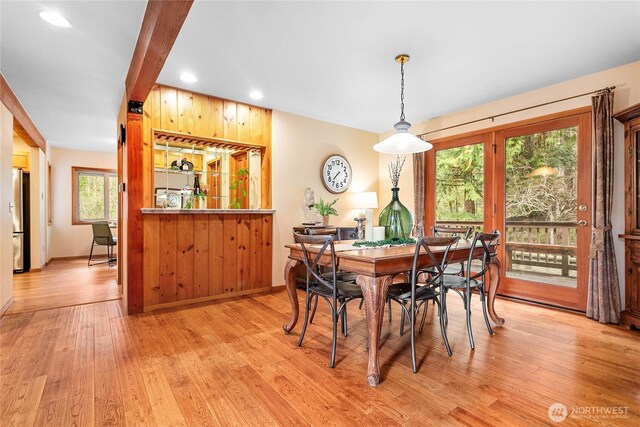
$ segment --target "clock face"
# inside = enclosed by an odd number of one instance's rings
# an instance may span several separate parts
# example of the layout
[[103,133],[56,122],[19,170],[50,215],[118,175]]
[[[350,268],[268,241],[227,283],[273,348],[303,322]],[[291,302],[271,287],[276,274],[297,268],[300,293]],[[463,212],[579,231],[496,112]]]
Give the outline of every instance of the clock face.
[[178,194],[174,193],[169,193],[168,196],[168,203],[169,207],[175,207],[179,206],[180,202],[180,197]]
[[327,190],[333,193],[341,193],[346,191],[350,186],[352,178],[352,172],[350,164],[343,156],[337,155],[333,155],[327,158],[323,164],[321,172],[322,176],[322,181]]

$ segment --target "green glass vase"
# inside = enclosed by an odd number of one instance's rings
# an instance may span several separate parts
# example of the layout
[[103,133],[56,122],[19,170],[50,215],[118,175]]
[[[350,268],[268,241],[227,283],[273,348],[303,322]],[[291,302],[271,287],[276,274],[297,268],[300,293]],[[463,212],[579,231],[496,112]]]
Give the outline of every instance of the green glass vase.
[[392,190],[392,200],[381,212],[379,216],[379,225],[385,227],[385,238],[397,240],[403,238],[409,238],[410,236],[413,225],[413,220],[410,211],[400,202],[398,194],[400,189],[395,186]]

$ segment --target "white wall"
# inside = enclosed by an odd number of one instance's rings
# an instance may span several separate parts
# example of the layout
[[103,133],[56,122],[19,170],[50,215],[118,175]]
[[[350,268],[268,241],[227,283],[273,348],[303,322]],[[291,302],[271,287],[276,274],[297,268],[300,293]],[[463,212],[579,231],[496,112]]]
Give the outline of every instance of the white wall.
[[[379,140],[376,134],[303,117],[279,111],[273,111],[272,126],[272,205],[276,212],[274,216],[273,245],[273,286],[284,284],[283,271],[288,255],[284,245],[293,242],[292,228],[301,224],[304,220],[304,189],[310,186],[315,192],[315,201],[322,199],[326,201],[339,198],[336,207],[339,215],[331,218],[331,225],[355,226],[353,219],[358,213],[352,199],[355,192],[376,191],[378,187],[378,154],[370,148]],[[348,191],[340,195],[331,194],[324,187],[320,178],[320,171],[323,161],[331,154],[345,155],[351,166],[353,174],[352,183]]]
[[[482,105],[463,111],[419,122],[416,119],[411,133],[418,134],[439,129],[501,113],[519,109],[616,85],[614,100],[614,112],[620,111],[632,105],[640,103],[640,61],[632,63],[600,72]],[[615,122],[614,174],[615,182],[613,204],[612,228],[622,295],[624,295],[624,241],[615,237],[624,231],[624,131],[621,123]],[[489,120],[427,135],[430,140],[453,135],[461,134],[591,105],[591,95],[497,118],[493,121]],[[406,166],[401,178],[401,200],[413,213],[413,196],[411,172],[411,159],[409,155]],[[381,155],[379,167],[380,171],[380,193],[384,195],[385,189],[390,200],[389,182],[386,169],[390,156]],[[391,133],[378,136],[381,141]],[[454,93],[458,88],[450,88]]]
[[13,273],[13,265],[12,214],[8,208],[13,201],[12,180],[13,127],[13,116],[4,105],[0,102],[0,237],[0,310],[9,302],[12,297]]
[[115,152],[111,153],[73,150],[52,147],[51,152],[52,174],[52,204],[53,214],[51,232],[51,258],[82,256],[88,256],[92,240],[92,229],[90,224],[72,225],[72,167],[93,167],[103,169],[117,169],[117,157]]

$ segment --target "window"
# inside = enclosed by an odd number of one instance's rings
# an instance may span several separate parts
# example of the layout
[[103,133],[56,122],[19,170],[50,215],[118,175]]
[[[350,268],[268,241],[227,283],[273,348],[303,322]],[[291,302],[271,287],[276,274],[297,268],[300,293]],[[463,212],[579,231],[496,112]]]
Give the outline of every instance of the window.
[[73,191],[72,203],[73,213],[73,224],[78,224],[89,223],[100,220],[113,221],[117,221],[117,200],[118,192],[116,171],[114,170],[72,167]]

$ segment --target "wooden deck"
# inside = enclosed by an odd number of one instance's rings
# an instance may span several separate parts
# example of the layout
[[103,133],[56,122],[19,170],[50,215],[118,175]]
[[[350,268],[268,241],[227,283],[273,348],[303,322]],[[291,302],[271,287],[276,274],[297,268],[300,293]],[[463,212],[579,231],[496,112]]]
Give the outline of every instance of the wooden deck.
[[288,319],[289,305],[285,292],[280,292],[192,307],[177,308],[124,317],[117,301],[113,301],[4,316],[0,321],[1,368],[0,425],[325,425],[529,425],[552,424],[547,416],[548,406],[559,401],[569,407],[626,407],[623,418],[590,420],[570,415],[565,425],[638,425],[640,421],[639,332],[600,324],[581,315],[498,299],[495,304],[507,322],[489,338],[476,297],[473,321],[477,350],[469,351],[461,302],[451,295],[449,335],[454,354],[449,358],[446,353],[431,306],[426,328],[418,340],[419,373],[412,374],[408,338],[398,336],[398,307],[393,322],[384,321],[380,355],[384,380],[375,389],[364,382],[367,363],[365,314],[354,304],[349,307],[349,337],[339,336],[336,369],[329,369],[330,334],[328,310],[321,302],[314,324],[309,326],[302,348],[296,346],[300,326],[289,336],[282,334],[282,324]]

